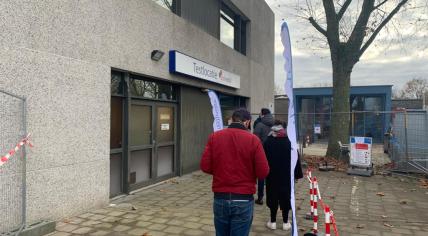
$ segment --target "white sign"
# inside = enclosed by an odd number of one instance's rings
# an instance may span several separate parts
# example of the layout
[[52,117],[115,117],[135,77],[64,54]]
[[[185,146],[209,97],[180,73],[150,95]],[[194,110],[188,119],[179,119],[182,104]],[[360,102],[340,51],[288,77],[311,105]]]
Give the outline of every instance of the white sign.
[[222,129],[223,129],[223,122],[221,109],[220,102],[217,95],[214,90],[209,90],[208,93],[212,107],[212,112],[214,120],[213,123],[213,128],[214,132],[218,131]]
[[281,40],[284,47],[283,56],[285,61],[284,68],[286,74],[285,89],[286,94],[289,98],[288,117],[287,135],[291,143],[292,150],[291,151],[291,163],[290,174],[291,194],[290,199],[292,214],[292,222],[291,236],[298,236],[295,203],[294,176],[294,172],[296,165],[298,157],[297,148],[298,150],[296,130],[295,111],[293,99],[294,99],[293,90],[293,78],[292,61],[291,44],[288,26],[286,22],[283,22],[281,26]]
[[371,158],[372,142],[372,138],[368,137],[352,137],[351,135],[350,140],[350,164],[354,166],[369,167],[371,167]]
[[169,67],[170,73],[177,73],[187,75],[205,80],[235,88],[240,88],[240,76],[217,67],[191,57],[175,50],[171,50],[169,53]]
[[162,131],[166,131],[170,129],[170,127],[168,123],[164,124],[161,124],[161,129]]
[[321,134],[321,129],[320,125],[315,125],[314,128],[314,133],[317,134]]

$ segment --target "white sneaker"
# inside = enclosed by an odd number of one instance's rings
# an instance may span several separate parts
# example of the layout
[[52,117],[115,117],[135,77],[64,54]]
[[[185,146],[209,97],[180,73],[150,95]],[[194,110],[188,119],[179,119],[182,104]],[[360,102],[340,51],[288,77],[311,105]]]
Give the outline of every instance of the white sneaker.
[[268,228],[274,230],[276,229],[276,222],[272,222],[268,221],[266,225],[267,227]]
[[291,224],[289,223],[283,223],[283,230],[287,231],[291,229]]

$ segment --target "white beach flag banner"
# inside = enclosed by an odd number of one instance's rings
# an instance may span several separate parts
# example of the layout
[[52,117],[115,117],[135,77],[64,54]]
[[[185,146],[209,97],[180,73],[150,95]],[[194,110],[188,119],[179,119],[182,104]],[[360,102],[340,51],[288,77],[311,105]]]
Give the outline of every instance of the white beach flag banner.
[[289,34],[289,30],[286,22],[283,22],[281,26],[281,40],[284,47],[283,56],[285,60],[285,63],[284,67],[286,75],[285,90],[286,94],[289,99],[288,119],[287,134],[289,139],[291,143],[292,150],[291,151],[291,197],[290,201],[292,210],[292,225],[291,236],[298,236],[297,224],[296,220],[295,207],[294,180],[294,171],[297,161],[298,156],[297,152],[298,148],[296,136],[295,108],[294,107],[293,84],[292,58],[290,38]]
[[212,107],[212,112],[214,120],[213,124],[213,128],[214,132],[218,131],[222,129],[223,129],[223,122],[220,104],[217,94],[212,90],[208,90],[208,93]]

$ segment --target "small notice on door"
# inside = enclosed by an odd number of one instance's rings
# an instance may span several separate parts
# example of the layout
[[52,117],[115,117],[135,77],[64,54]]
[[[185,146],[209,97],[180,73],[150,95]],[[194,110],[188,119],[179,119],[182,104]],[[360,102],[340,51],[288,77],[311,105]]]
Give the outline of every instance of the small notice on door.
[[165,124],[161,124],[161,130],[164,131],[171,129],[170,128],[169,124],[167,123]]

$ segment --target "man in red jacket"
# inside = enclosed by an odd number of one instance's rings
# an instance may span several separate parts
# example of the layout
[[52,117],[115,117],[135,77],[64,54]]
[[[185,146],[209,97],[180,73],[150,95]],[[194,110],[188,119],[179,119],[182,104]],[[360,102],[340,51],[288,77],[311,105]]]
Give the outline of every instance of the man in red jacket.
[[248,235],[252,224],[254,203],[253,200],[253,195],[256,191],[256,178],[262,179],[266,177],[269,171],[268,163],[261,143],[259,138],[248,131],[251,121],[251,114],[245,109],[237,109],[232,116],[232,122],[229,128],[211,134],[204,151],[200,165],[202,171],[209,174],[213,175],[212,190],[214,193],[214,202],[213,206],[215,227],[217,236],[241,236]]

